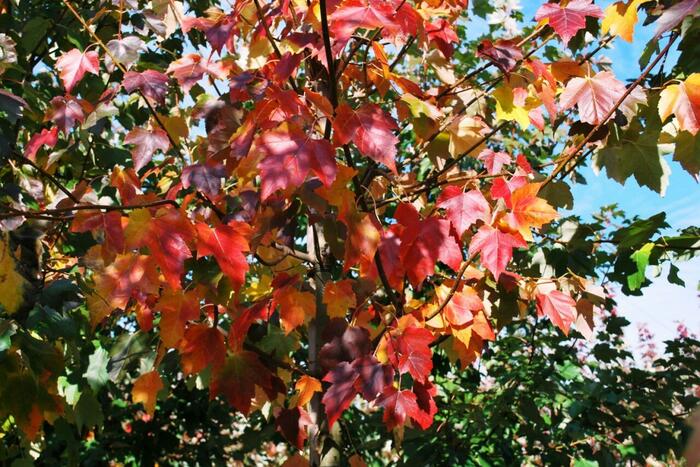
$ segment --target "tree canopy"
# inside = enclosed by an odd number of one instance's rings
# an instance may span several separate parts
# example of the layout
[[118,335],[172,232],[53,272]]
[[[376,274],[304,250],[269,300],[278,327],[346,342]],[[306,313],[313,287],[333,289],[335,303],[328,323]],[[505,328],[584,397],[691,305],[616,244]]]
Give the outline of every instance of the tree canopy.
[[[698,402],[700,342],[685,330],[658,355],[636,362],[621,334],[627,323],[615,309],[616,294],[642,295],[654,271],[684,287],[677,263],[694,257],[700,247],[700,228],[670,226],[661,200],[659,213],[645,219],[610,203],[589,219],[578,212],[573,187],[586,183],[586,166],[622,185],[635,183],[664,196],[672,162],[696,180],[700,174],[700,62],[700,2],[696,0],[563,1],[543,3],[527,18],[516,1],[418,0],[205,1],[143,0],[0,1],[0,432],[2,461],[83,464],[114,462],[186,464],[234,461],[295,465],[571,463],[582,466],[680,459],[690,429],[684,422]],[[653,30],[640,45],[636,78],[626,82],[617,77],[603,54],[618,41],[639,42],[640,30]],[[474,23],[490,23],[485,33],[472,32]]]

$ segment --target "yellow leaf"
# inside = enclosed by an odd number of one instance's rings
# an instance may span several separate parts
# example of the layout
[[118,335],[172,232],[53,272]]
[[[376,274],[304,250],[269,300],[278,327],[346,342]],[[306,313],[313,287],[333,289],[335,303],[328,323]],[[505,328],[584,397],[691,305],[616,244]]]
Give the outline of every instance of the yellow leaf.
[[179,144],[181,139],[187,139],[189,135],[189,127],[185,118],[180,115],[169,116],[159,115],[159,119],[162,123],[169,135],[174,139],[177,144]]
[[492,94],[496,101],[496,115],[498,120],[516,121],[524,130],[530,125],[529,110],[525,106],[525,99],[520,96],[525,91],[521,88],[512,89],[509,85],[504,85],[496,89]]
[[631,0],[627,3],[620,1],[610,5],[605,9],[604,16],[601,25],[601,29],[603,34],[610,32],[610,34],[621,37],[624,40],[631,43],[633,40],[633,32],[638,19],[637,11],[640,4],[647,0]]
[[0,288],[3,292],[0,295],[0,305],[7,313],[12,314],[18,311],[22,304],[25,288],[28,284],[24,277],[17,272],[14,254],[11,250],[9,242],[9,235],[2,231],[2,238],[0,244]]
[[132,390],[132,399],[134,403],[142,403],[148,414],[154,415],[158,392],[164,387],[160,374],[155,370],[146,373],[142,374],[134,383]]
[[312,398],[315,392],[320,392],[322,389],[321,382],[316,378],[306,375],[302,375],[295,385],[296,392],[298,390],[298,397],[296,403],[298,407],[305,406]]
[[484,136],[488,130],[488,126],[479,118],[463,117],[449,126],[448,131],[450,132],[449,153],[454,157],[460,156],[468,151],[472,154],[478,154],[485,146],[484,142],[475,147]]
[[679,124],[680,129],[687,131],[694,135],[700,130],[700,73],[693,73],[683,82],[667,86],[661,91],[659,103],[659,114],[663,122],[672,114],[675,114]]

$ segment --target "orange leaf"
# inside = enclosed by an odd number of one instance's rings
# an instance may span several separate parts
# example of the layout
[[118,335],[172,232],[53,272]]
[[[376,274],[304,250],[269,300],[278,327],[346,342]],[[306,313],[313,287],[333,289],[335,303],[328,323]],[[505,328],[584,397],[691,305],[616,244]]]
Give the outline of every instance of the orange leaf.
[[223,366],[226,350],[223,333],[218,328],[210,327],[206,324],[196,324],[191,326],[186,330],[183,338],[180,343],[181,365],[182,369],[185,374],[192,374],[200,372],[210,365],[215,368]]
[[532,228],[540,228],[545,224],[550,222],[558,217],[556,210],[543,199],[536,196],[541,185],[540,183],[529,183],[513,191],[511,198],[511,212],[504,218],[509,228],[513,231],[519,232],[524,239],[531,242],[533,239],[531,231]]
[[327,283],[324,291],[323,302],[327,307],[327,313],[330,318],[344,318],[349,308],[354,308],[356,305],[356,298],[352,286],[353,280],[346,279],[341,281]]
[[273,295],[273,308],[278,304],[280,308],[280,318],[282,327],[287,335],[297,327],[303,324],[307,316],[312,317],[316,315],[316,307],[314,295],[309,292],[303,292],[288,286],[275,291]]
[[322,388],[321,383],[318,379],[307,375],[302,375],[294,387],[298,391],[297,406],[303,406],[310,402],[315,392],[321,392]]
[[132,399],[134,403],[142,403],[148,414],[152,416],[155,410],[158,392],[164,387],[161,377],[156,369],[147,373],[142,374],[134,383],[132,390]]

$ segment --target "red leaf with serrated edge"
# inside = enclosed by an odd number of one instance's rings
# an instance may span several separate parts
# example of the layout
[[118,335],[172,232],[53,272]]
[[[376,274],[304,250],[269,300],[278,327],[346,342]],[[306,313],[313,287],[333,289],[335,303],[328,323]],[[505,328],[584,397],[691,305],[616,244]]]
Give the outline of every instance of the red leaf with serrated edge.
[[464,193],[460,187],[451,185],[446,187],[439,196],[437,202],[438,207],[446,209],[447,213],[446,217],[450,222],[460,237],[474,224],[479,220],[489,222],[491,214],[490,206],[482,194],[479,190],[472,190]]
[[279,129],[263,133],[258,142],[260,148],[266,155],[259,165],[262,179],[261,198],[264,200],[277,190],[301,186],[310,170],[316,174],[325,186],[330,186],[335,179],[337,171],[333,148],[326,139],[314,139],[297,128],[292,127],[287,130]]
[[536,21],[548,20],[549,24],[562,39],[564,43],[568,43],[571,38],[580,30],[585,28],[586,20],[586,16],[599,18],[603,18],[604,14],[599,6],[592,4],[592,0],[572,0],[565,5],[556,3],[544,3],[537,11],[535,17]]
[[569,295],[557,290],[553,290],[545,294],[539,292],[536,297],[538,316],[547,315],[554,324],[558,327],[568,336],[571,325],[576,319],[576,301]]
[[215,198],[221,189],[222,179],[226,177],[226,172],[224,166],[220,164],[206,164],[196,163],[183,168],[181,178],[183,187],[186,188],[193,186],[203,193]]
[[142,72],[128,71],[125,75],[122,83],[128,94],[138,90],[147,98],[157,103],[164,103],[168,88],[168,76],[163,73],[153,70],[146,70]]
[[48,148],[52,148],[58,143],[58,127],[54,127],[50,129],[42,129],[40,133],[32,135],[32,136],[26,145],[24,151],[24,156],[33,161],[35,160],[36,154],[42,146],[47,146]]
[[85,111],[79,100],[73,97],[56,96],[50,101],[51,109],[49,113],[49,117],[58,127],[66,135],[74,127],[76,122],[82,123],[85,119]]
[[186,93],[201,79],[207,74],[216,79],[224,79],[227,74],[221,63],[204,59],[199,55],[195,53],[190,53],[169,64],[166,74],[172,74]]
[[226,348],[223,334],[218,328],[210,327],[206,324],[193,324],[185,332],[179,346],[182,370],[187,375],[198,373],[210,366],[215,369],[219,368],[223,365],[226,354]]
[[341,362],[333,369],[327,373],[323,380],[332,384],[323,396],[322,401],[325,407],[325,412],[328,419],[329,430],[335,422],[350,405],[357,394],[356,383],[359,377],[358,371],[348,362]]
[[242,350],[244,341],[251,325],[256,321],[260,320],[267,321],[271,313],[269,300],[263,300],[246,309],[238,316],[234,319],[229,330],[228,340],[228,344],[231,349],[235,351]]
[[303,408],[295,407],[290,409],[282,408],[276,416],[275,423],[278,431],[293,445],[299,449],[302,449],[307,438],[307,427],[311,425],[312,421],[308,413]]
[[489,174],[492,175],[500,173],[503,166],[511,163],[512,159],[508,153],[502,152],[496,152],[490,149],[486,149],[479,154],[478,159],[482,161]]
[[478,46],[476,55],[490,61],[504,73],[507,75],[514,69],[516,65],[523,57],[522,51],[515,41],[499,39],[495,43],[485,38]]
[[221,395],[235,408],[245,415],[248,415],[255,393],[255,387],[259,386],[267,392],[273,391],[272,373],[260,361],[258,355],[249,351],[240,351],[229,356],[214,373],[210,385],[210,397],[213,398],[217,395]]
[[417,424],[424,430],[428,428],[433,423],[434,416],[437,412],[437,406],[433,398],[437,393],[437,388],[430,382],[422,383],[414,380],[413,391],[416,396],[416,401],[418,408],[417,413],[412,417]]
[[283,329],[287,335],[293,330],[304,323],[305,319],[315,317],[316,313],[316,305],[314,295],[307,291],[299,291],[294,287],[290,286],[276,289],[273,293],[273,299],[272,306],[273,310],[278,304],[280,309],[280,320]]
[[333,37],[338,41],[343,42],[350,38],[353,33],[359,28],[370,30],[385,27],[392,28],[395,9],[390,2],[378,0],[345,0],[338,7],[329,17],[329,29]]
[[557,211],[542,198],[536,196],[540,189],[541,183],[529,183],[511,192],[510,207],[511,211],[503,219],[509,229],[519,232],[523,239],[530,241],[534,240],[530,229],[535,228],[540,228],[545,224],[550,222],[558,217]]
[[181,288],[180,280],[184,272],[184,261],[192,256],[190,245],[194,239],[195,230],[187,217],[179,209],[165,208],[160,208],[153,217],[147,209],[141,209],[132,211],[129,216],[129,223],[126,228],[125,235],[128,248],[148,246],[151,256],[159,266],[171,288],[176,290]]
[[[431,217],[423,220],[411,220],[404,224],[405,228],[400,237],[400,257],[412,285],[416,287],[420,285],[426,277],[433,274],[438,259],[454,270],[458,270],[462,259],[462,252],[454,237],[450,234],[450,221]],[[414,209],[404,202],[397,210],[397,220],[401,217],[400,208],[403,212],[408,209]]]
[[99,72],[99,54],[95,51],[88,51],[82,52],[76,48],[69,51],[61,55],[56,62],[56,67],[59,71],[59,75],[67,93],[70,94],[73,89],[80,81],[87,72],[97,75]]
[[442,53],[445,58],[449,59],[452,57],[454,49],[453,43],[459,43],[459,38],[448,21],[442,18],[441,18],[434,22],[425,21],[425,31],[430,42],[433,42]]
[[424,328],[414,327],[407,327],[400,335],[391,337],[387,343],[387,354],[390,361],[402,374],[408,372],[417,381],[425,382],[427,379],[433,367],[432,360],[432,352],[429,346],[434,338],[433,334],[428,330]]
[[383,420],[388,430],[392,430],[398,426],[404,426],[408,417],[415,419],[422,418],[417,402],[415,394],[409,390],[404,390],[400,391],[392,386],[388,386],[383,393],[377,400],[375,404],[384,408]]
[[329,369],[336,367],[338,364],[344,361],[350,362],[368,355],[370,351],[370,338],[369,331],[364,328],[352,326],[348,326],[344,319],[337,318],[330,321],[324,332],[324,339],[326,342],[322,347],[319,354],[319,361],[324,368]]
[[360,153],[376,161],[385,165],[396,174],[395,158],[397,153],[396,145],[399,139],[391,132],[398,129],[396,122],[377,105],[368,103],[357,109],[353,109],[346,104],[341,104],[337,109],[336,116],[333,123],[336,138],[340,145],[344,145],[352,141],[357,147]]
[[344,262],[344,270],[347,271],[353,266],[359,263],[372,263],[381,239],[381,235],[369,214],[360,212],[353,205],[349,208],[343,208],[340,212],[339,219],[346,227],[345,255]]
[[359,390],[364,398],[369,401],[374,400],[377,395],[383,392],[384,388],[391,385],[394,377],[394,371],[391,366],[382,364],[373,356],[364,356],[356,359],[352,362],[353,368],[357,370],[359,377],[357,384]]
[[118,253],[124,252],[125,244],[124,230],[122,224],[122,216],[120,212],[114,211],[104,213],[99,211],[81,210],[76,213],[71,226],[71,232],[93,232],[96,230],[100,230],[104,232],[104,244],[112,251]]
[[577,105],[581,121],[594,125],[601,123],[605,117],[615,106],[617,102],[626,92],[626,88],[623,83],[616,79],[612,73],[607,71],[598,73],[592,76],[580,77],[575,77],[569,80],[565,89],[560,96],[560,106],[562,111]]
[[527,245],[520,235],[505,233],[488,225],[483,225],[472,239],[469,248],[469,254],[472,258],[477,253],[481,253],[481,262],[487,269],[491,271],[497,280],[501,273],[505,271],[507,265],[512,258],[512,249],[518,247],[526,247]]
[[151,161],[153,155],[156,151],[160,150],[165,153],[170,148],[170,142],[167,133],[163,130],[158,128],[151,131],[138,127],[131,130],[124,139],[124,144],[132,144],[136,146],[131,152],[135,171],[138,171]]
[[230,279],[235,291],[245,283],[245,276],[249,267],[245,257],[250,248],[247,238],[251,235],[252,231],[249,225],[241,222],[232,221],[228,224],[221,224],[213,228],[203,223],[196,224],[197,236],[197,255],[202,256],[213,255],[222,271]]

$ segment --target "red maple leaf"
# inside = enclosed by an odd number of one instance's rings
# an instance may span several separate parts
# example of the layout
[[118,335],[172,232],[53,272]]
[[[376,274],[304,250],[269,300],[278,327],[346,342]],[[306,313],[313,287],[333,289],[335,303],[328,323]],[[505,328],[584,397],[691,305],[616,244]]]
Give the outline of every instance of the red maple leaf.
[[[565,89],[560,96],[560,106],[562,111],[577,105],[581,121],[594,125],[600,123],[613,108],[626,91],[624,84],[615,78],[611,72],[604,71],[591,76],[575,77],[569,80]],[[633,99],[635,95],[631,95],[628,99]]]
[[290,409],[282,408],[276,416],[275,423],[278,431],[293,445],[300,449],[302,449],[307,438],[307,427],[312,425],[312,421],[307,411],[299,407],[295,407]]
[[333,123],[336,138],[340,145],[344,145],[352,141],[361,153],[377,162],[382,163],[396,173],[395,159],[397,151],[396,146],[399,139],[391,132],[398,129],[396,122],[377,105],[369,103],[357,109],[353,109],[346,104],[341,104],[337,109],[336,116]]
[[446,187],[439,196],[437,202],[438,207],[446,209],[447,213],[446,217],[450,222],[460,237],[475,223],[479,220],[489,222],[491,214],[490,206],[482,194],[479,190],[472,190],[464,193],[460,187],[451,185]]
[[511,163],[512,159],[508,153],[502,152],[496,152],[490,149],[486,149],[479,154],[478,159],[482,161],[487,170],[490,175],[499,174],[503,166]]
[[314,139],[295,127],[291,127],[287,130],[279,129],[263,133],[258,144],[266,155],[260,164],[262,182],[261,197],[264,200],[277,190],[301,186],[310,170],[316,174],[325,186],[329,186],[335,179],[337,168],[334,156],[334,151],[330,143],[324,139]]
[[547,315],[553,323],[563,331],[565,335],[568,335],[571,325],[576,319],[576,301],[569,295],[557,290],[553,290],[547,293],[538,293],[536,297],[538,316]]
[[416,394],[409,390],[398,390],[390,385],[377,400],[376,404],[384,408],[383,420],[388,430],[392,430],[396,427],[405,425],[407,417],[414,418],[422,418],[417,402]]
[[259,386],[269,394],[275,392],[271,373],[260,361],[256,353],[249,351],[240,351],[229,356],[218,370],[214,372],[210,387],[210,397],[213,398],[217,395],[223,395],[231,405],[246,416],[250,411],[252,400],[255,396],[255,387]]
[[66,92],[70,94],[73,89],[80,81],[87,72],[97,75],[99,72],[99,54],[95,51],[86,51],[82,52],[76,48],[61,55],[56,62],[56,67],[59,71],[59,75],[66,89]]
[[565,5],[557,3],[544,3],[537,11],[535,17],[536,21],[548,20],[549,24],[562,39],[566,44],[579,30],[584,28],[587,16],[603,18],[604,14],[599,6],[592,4],[592,0],[572,0]]
[[414,380],[413,391],[416,396],[416,402],[419,410],[412,417],[417,424],[424,430],[428,428],[432,424],[434,416],[437,412],[437,406],[433,398],[437,393],[437,387],[430,382],[422,383]]
[[136,146],[131,152],[135,170],[138,171],[151,161],[153,155],[156,151],[160,150],[165,153],[170,148],[170,144],[168,136],[164,130],[157,128],[151,131],[138,127],[131,130],[124,139],[124,144],[132,144]]
[[128,71],[125,75],[122,83],[126,91],[130,93],[138,89],[145,96],[152,101],[163,104],[168,88],[168,76],[163,73],[153,70],[146,70],[142,72]]
[[429,345],[434,339],[433,334],[428,330],[424,328],[412,326],[407,328],[399,336],[392,336],[387,342],[387,354],[391,363],[402,373],[408,372],[416,381],[426,382],[432,368],[432,352]]
[[108,247],[112,252],[119,253],[124,252],[125,246],[125,239],[121,213],[114,211],[104,213],[100,211],[81,210],[77,212],[71,225],[71,232],[92,232],[98,229],[104,233],[104,245]]
[[329,428],[331,428],[335,422],[349,406],[357,394],[356,382],[359,377],[358,371],[348,362],[341,362],[333,369],[327,373],[323,380],[332,384],[324,394],[322,400],[328,420]]
[[46,146],[52,148],[58,143],[58,127],[54,127],[50,129],[42,129],[40,133],[34,134],[27,143],[24,150],[24,156],[33,161],[35,160],[36,154],[42,146]]
[[395,10],[390,2],[379,0],[345,0],[338,7],[329,17],[330,22],[329,27],[330,31],[336,40],[344,44],[358,28],[370,30],[378,28],[388,27],[391,28],[393,24],[392,18],[394,15]]
[[180,357],[182,370],[186,375],[198,373],[209,366],[215,369],[221,367],[224,363],[226,353],[226,349],[223,333],[217,328],[208,326],[206,323],[190,325],[185,332],[183,337],[179,344]]
[[523,57],[522,51],[515,41],[499,39],[495,43],[485,38],[479,45],[477,49],[477,56],[484,58],[490,61],[497,67],[507,75],[514,69],[516,65]]
[[197,254],[201,256],[213,255],[222,271],[230,279],[235,291],[245,283],[245,276],[249,268],[245,255],[250,249],[247,238],[251,235],[251,228],[245,223],[232,221],[228,224],[221,224],[213,228],[203,223],[196,223],[197,237]]
[[217,79],[222,79],[226,77],[227,73],[221,63],[203,59],[201,56],[195,53],[190,53],[171,63],[165,73],[173,75],[186,93],[201,79],[207,74]]
[[85,119],[85,110],[82,105],[90,106],[71,96],[57,96],[50,100],[51,108],[49,112],[49,117],[58,127],[64,134],[68,134],[69,130],[73,128],[76,122],[82,123]]
[[454,270],[458,270],[462,259],[462,252],[457,242],[450,232],[450,221],[433,217],[419,220],[417,211],[411,205],[404,203],[397,208],[395,216],[405,227],[400,237],[400,258],[412,285],[417,286],[421,284],[426,277],[433,274],[437,261],[440,260]]
[[473,257],[477,253],[481,253],[481,263],[492,272],[496,280],[505,269],[512,257],[512,249],[518,247],[526,247],[527,245],[520,235],[505,233],[488,225],[483,225],[472,239],[469,248],[469,255]]

